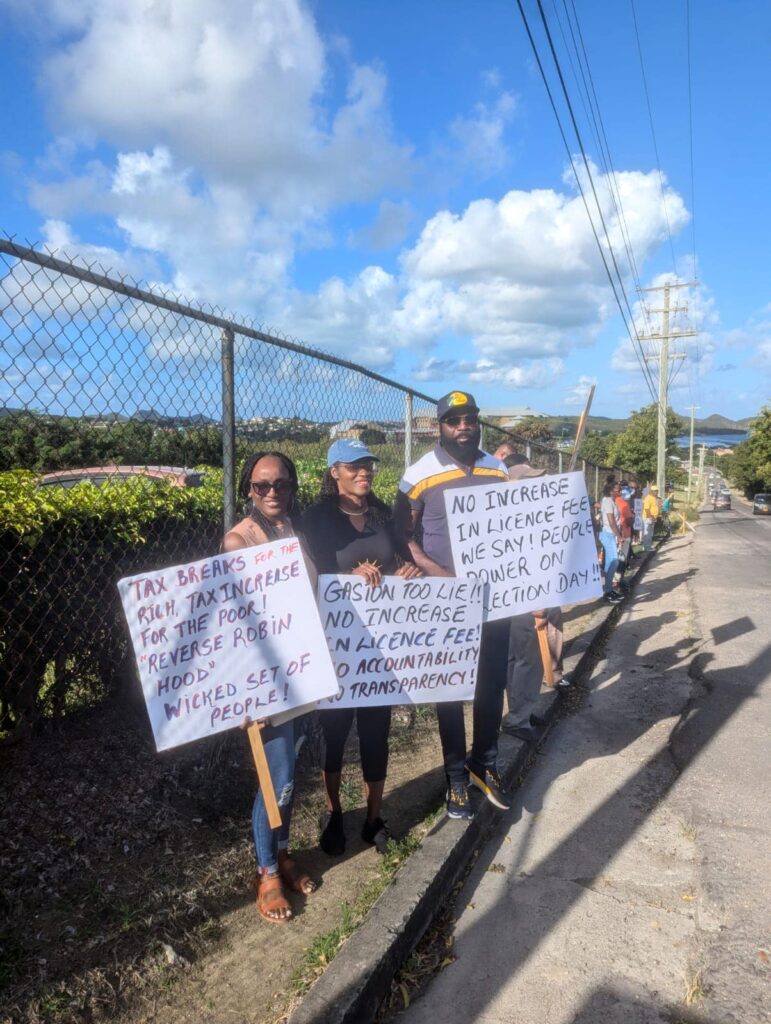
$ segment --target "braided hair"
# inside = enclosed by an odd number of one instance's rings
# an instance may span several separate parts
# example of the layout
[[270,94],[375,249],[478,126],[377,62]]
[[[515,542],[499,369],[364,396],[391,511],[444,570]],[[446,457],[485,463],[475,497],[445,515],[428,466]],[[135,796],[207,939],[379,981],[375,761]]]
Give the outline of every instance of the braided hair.
[[[331,468],[328,468],[322,477],[317,502],[337,509],[339,500],[339,489],[337,483],[331,472]],[[391,507],[372,492],[367,495],[367,502],[375,523],[383,525],[392,518]]]
[[254,468],[263,458],[271,457],[280,461],[288,473],[291,485],[291,493],[287,508],[287,516],[293,533],[295,528],[298,511],[296,497],[299,486],[297,471],[293,461],[283,453],[273,450],[256,452],[245,460],[239,480],[238,493],[241,498],[246,504],[246,512],[262,529],[269,540],[277,539],[287,534],[279,533],[273,523],[256,507],[251,497],[251,478]]

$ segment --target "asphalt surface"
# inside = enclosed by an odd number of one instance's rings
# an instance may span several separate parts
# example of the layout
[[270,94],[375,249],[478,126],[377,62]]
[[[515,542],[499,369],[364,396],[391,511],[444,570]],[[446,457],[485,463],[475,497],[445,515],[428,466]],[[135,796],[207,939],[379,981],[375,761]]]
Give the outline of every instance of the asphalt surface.
[[767,1006],[769,963],[767,762],[771,676],[769,573],[771,566],[771,523],[735,498],[733,511],[704,511],[695,536],[674,539],[664,547],[621,616],[606,651],[587,684],[582,706],[556,724],[495,838],[483,850],[457,901],[456,959],[399,1018],[411,1024],[490,1022],[505,1024],[650,1024],[701,1021],[711,1024],[758,1024],[771,1019]]

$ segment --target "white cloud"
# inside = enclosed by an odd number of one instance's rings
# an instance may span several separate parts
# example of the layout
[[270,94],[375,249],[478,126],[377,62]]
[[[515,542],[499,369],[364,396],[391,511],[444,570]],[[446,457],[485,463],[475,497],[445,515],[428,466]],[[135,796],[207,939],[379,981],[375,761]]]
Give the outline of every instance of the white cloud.
[[44,77],[61,129],[85,141],[98,138],[124,149],[148,150],[164,145],[182,165],[194,167],[211,182],[222,182],[247,190],[252,200],[274,211],[317,213],[336,202],[369,199],[387,184],[406,181],[411,153],[393,140],[385,105],[386,77],[372,66],[351,67],[344,102],[331,111],[323,102],[330,72],[323,43],[308,9],[298,0],[166,0],[162,3],[125,4],[124,0],[103,0],[81,5],[82,16],[74,26],[69,11],[58,2],[38,3],[39,10],[69,33],[69,40],[48,60]]
[[[371,265],[345,279],[332,275],[311,293],[295,288],[291,273],[297,248],[326,244],[332,211],[353,202],[380,201],[379,213],[359,236],[375,247],[401,244],[413,216],[409,204],[382,198],[399,193],[412,174],[412,151],[394,135],[388,114],[386,74],[379,66],[354,64],[345,40],[322,41],[308,6],[299,0],[171,0],[134,4],[119,0],[82,0],[75,13],[61,0],[35,0],[35,11],[59,37],[58,49],[45,65],[44,82],[61,136],[41,177],[32,196],[45,217],[65,221],[84,213],[102,214],[121,229],[130,248],[177,292],[231,309],[251,311],[308,342],[384,370],[392,366],[395,352],[410,348],[429,373],[437,348],[453,338],[469,348],[463,371],[474,381],[501,381],[514,388],[538,386],[562,375],[566,353],[593,342],[615,309],[583,204],[570,178],[565,190],[512,190],[499,199],[477,198],[461,212],[441,210],[427,220],[413,245],[401,253],[396,269]],[[458,162],[489,174],[506,162],[505,133],[516,113],[516,101],[493,68],[485,76],[487,99],[449,125],[450,146]],[[628,171],[615,175],[637,261],[641,265],[667,235],[658,172]],[[606,177],[594,174],[611,237],[620,247],[620,229]],[[673,232],[688,219],[681,198],[669,189],[666,206]],[[117,153],[84,164],[84,147],[91,142],[112,144]],[[127,254],[115,251],[119,271]]]
[[[560,359],[574,348],[592,343],[613,310],[603,269],[580,196],[548,190],[510,191],[499,202],[486,198],[472,202],[461,215],[444,210],[429,219],[413,247],[401,254],[399,277],[368,267],[365,279],[383,281],[375,302],[360,276],[348,283],[336,278],[324,284],[316,296],[294,296],[291,305],[300,313],[306,337],[324,336],[327,347],[332,343],[330,329],[340,344],[347,336],[358,351],[377,356],[378,365],[387,365],[388,352],[407,346],[429,347],[445,338],[465,338],[472,348],[461,372],[485,375],[474,378],[508,382],[513,387],[531,386],[543,378],[522,368],[522,361],[552,359],[542,365],[552,376],[563,371]],[[665,216],[650,176],[627,171],[617,176],[628,191],[626,217],[634,226],[637,257],[641,263],[660,244]],[[422,363],[417,374],[436,374],[442,359]],[[374,317],[367,316],[367,304],[373,302]]]
[[563,403],[568,406],[577,406],[584,407],[590,392],[592,386],[596,386],[598,382],[597,378],[581,375],[577,384],[565,391],[565,396]]
[[556,378],[564,374],[565,368],[562,359],[556,358],[527,361],[524,365],[504,367],[485,359],[475,361],[429,357],[413,373],[413,378],[419,381],[446,382],[464,377],[472,383],[493,383],[502,384],[513,390],[520,389],[545,389],[554,385]]
[[[517,100],[513,94],[503,90],[492,103],[478,102],[471,114],[457,117],[450,126],[450,134],[456,146],[454,157],[471,166],[480,177],[496,173],[506,166],[509,156],[504,137],[505,129],[513,119],[517,108]],[[495,80],[489,78],[489,85]]]

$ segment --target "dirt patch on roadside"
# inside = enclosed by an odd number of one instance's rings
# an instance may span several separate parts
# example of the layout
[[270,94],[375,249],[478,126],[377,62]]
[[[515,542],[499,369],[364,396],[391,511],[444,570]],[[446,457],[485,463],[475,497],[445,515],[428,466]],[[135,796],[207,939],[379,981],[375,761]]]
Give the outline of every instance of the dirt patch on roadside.
[[[159,755],[154,751],[145,720],[113,705],[67,719],[60,729],[29,744],[0,750],[0,867],[3,877],[0,910],[0,1020],[23,1024],[110,1019],[175,1022],[203,1019],[266,1022],[279,1018],[292,988],[295,968],[316,939],[337,925],[345,905],[350,906],[378,874],[378,855],[359,838],[365,808],[355,735],[350,741],[342,787],[348,848],[343,858],[331,859],[317,849],[318,821],[324,807],[313,737],[299,759],[292,845],[303,864],[323,882],[312,898],[292,897],[296,920],[284,927],[262,923],[253,904],[254,858],[249,820],[256,779],[245,735],[236,732]],[[432,710],[395,708],[384,815],[395,834],[405,834],[441,803],[444,787],[440,748]]]

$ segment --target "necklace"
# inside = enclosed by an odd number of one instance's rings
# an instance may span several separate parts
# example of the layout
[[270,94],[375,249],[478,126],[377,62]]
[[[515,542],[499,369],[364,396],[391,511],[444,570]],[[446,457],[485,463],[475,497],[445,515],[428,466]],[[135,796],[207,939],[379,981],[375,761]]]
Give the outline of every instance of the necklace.
[[367,514],[368,510],[368,506],[363,509],[363,510],[355,512],[350,512],[343,508],[342,506],[338,505],[338,509],[344,514],[350,517],[357,517],[362,516]]

